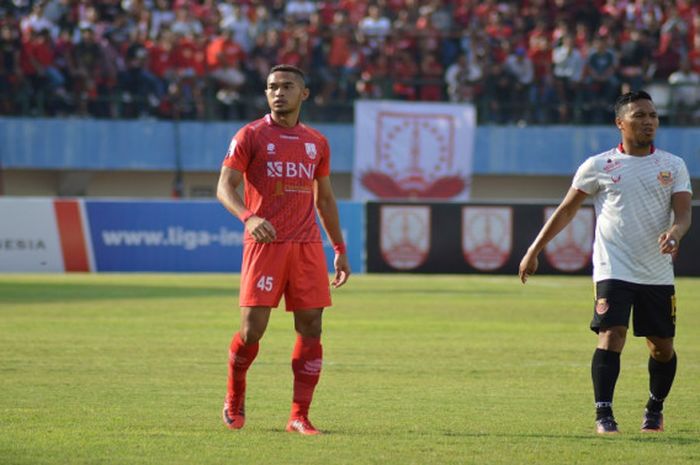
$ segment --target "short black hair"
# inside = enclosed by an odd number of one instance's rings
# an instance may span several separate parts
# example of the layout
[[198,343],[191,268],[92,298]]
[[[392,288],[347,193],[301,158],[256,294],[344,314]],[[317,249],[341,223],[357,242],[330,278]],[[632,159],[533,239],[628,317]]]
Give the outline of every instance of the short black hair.
[[299,68],[293,65],[287,64],[280,64],[273,66],[270,70],[268,74],[268,79],[271,74],[278,72],[289,72],[295,74],[300,77],[305,87],[306,85],[306,77],[303,71]]
[[640,100],[648,100],[653,103],[651,96],[647,92],[639,90],[641,91],[636,91],[628,92],[618,97],[614,105],[615,116],[618,117],[622,114],[622,108],[628,104]]

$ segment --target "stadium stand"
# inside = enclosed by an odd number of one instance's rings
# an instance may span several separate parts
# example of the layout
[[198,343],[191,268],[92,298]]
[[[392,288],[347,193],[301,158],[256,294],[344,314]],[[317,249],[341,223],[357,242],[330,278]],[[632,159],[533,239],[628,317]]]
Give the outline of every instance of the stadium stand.
[[649,87],[662,98],[664,116],[670,124],[693,125],[700,119],[700,6],[688,0],[527,0],[521,1],[417,0],[289,0],[3,0],[0,4],[0,116],[80,116],[102,118],[154,118],[197,120],[249,119],[266,111],[261,90],[270,65],[285,61],[307,70],[314,97],[307,109],[307,119],[352,122],[352,103],[356,98],[472,102],[478,107],[480,124],[594,124],[608,121],[611,97],[624,89]]

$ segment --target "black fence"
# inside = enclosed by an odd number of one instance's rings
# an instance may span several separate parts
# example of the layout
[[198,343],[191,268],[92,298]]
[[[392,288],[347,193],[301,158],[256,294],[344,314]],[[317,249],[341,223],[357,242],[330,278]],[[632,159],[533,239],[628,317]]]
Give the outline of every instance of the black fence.
[[[73,116],[121,119],[149,118],[211,121],[256,119],[269,111],[262,89],[243,88],[239,91],[224,90],[214,80],[204,78],[191,84],[185,80],[169,87],[165,94],[157,98],[153,95],[133,93],[117,88],[102,88],[96,94],[80,93],[59,93],[45,85],[26,85],[10,95],[0,95],[0,115],[39,117],[58,117]],[[478,124],[525,125],[574,124],[580,125],[611,124],[614,117],[611,104],[615,97],[594,95],[583,84],[580,90],[571,94],[567,102],[562,102],[552,93],[544,95],[534,88],[516,93],[483,90],[473,93],[467,101],[477,107]],[[430,87],[435,101],[449,101],[449,92],[443,80],[396,79],[389,82],[365,82],[383,90],[379,95],[364,95],[353,89],[345,99],[334,97],[319,99],[320,88],[312,88],[312,96],[303,106],[303,118],[309,121],[352,123],[354,119],[354,99],[369,98],[420,101],[421,89]],[[673,85],[663,82],[656,82],[644,87],[652,94],[663,124],[678,126],[690,126],[700,124],[700,85]],[[416,89],[410,98],[398,91],[408,87]]]

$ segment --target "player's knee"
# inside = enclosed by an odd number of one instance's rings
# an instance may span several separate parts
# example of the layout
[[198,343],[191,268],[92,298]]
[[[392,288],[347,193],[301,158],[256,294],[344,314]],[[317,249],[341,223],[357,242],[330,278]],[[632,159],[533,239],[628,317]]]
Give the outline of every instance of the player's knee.
[[607,350],[620,351],[624,345],[626,340],[627,328],[622,326],[615,326],[599,331],[599,347]]
[[301,321],[295,322],[295,329],[302,337],[309,338],[320,338],[322,331],[322,323],[320,318],[315,320],[299,322]]
[[650,348],[650,354],[653,359],[659,362],[664,363],[671,361],[673,357],[675,352],[672,346],[661,346],[655,345]]
[[320,324],[316,325],[297,325],[295,329],[302,337],[309,338],[320,338],[322,333],[322,329]]
[[317,338],[321,336],[322,330],[322,311],[316,311],[312,310],[306,311],[302,310],[302,311],[295,313],[295,331],[303,337],[312,338]]
[[257,329],[251,326],[246,326],[241,329],[240,333],[242,341],[246,345],[254,344],[260,341],[265,331]]

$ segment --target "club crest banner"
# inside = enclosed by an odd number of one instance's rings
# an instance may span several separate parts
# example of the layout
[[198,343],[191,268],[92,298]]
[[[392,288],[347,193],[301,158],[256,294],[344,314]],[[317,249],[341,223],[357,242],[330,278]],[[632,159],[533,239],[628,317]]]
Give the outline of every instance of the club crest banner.
[[431,234],[431,227],[430,206],[382,206],[380,212],[381,221],[380,240],[382,255],[387,263],[398,270],[411,270],[423,264],[428,256],[430,250]]
[[356,101],[355,106],[355,148],[353,178],[353,199],[359,201],[382,200],[433,200],[461,202],[469,200],[472,174],[472,161],[476,123],[476,112],[474,106],[469,104],[443,104],[385,101]]
[[[553,267],[564,272],[573,272],[581,269],[589,263],[591,256],[595,225],[595,215],[592,207],[584,207],[579,209],[571,222],[554,238],[548,243],[544,250],[544,255]],[[556,207],[546,207],[544,211],[544,223],[548,220],[555,211]]]
[[462,207],[462,250],[466,261],[473,267],[480,271],[491,271],[502,267],[507,261],[511,254],[513,241],[512,226],[513,211],[511,207]]

